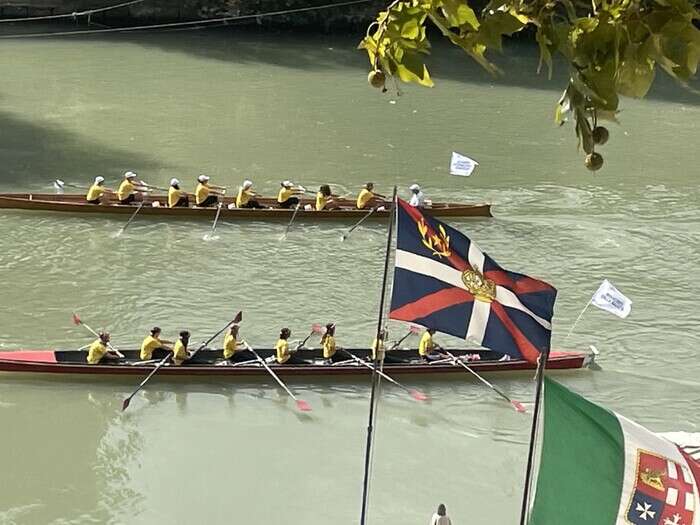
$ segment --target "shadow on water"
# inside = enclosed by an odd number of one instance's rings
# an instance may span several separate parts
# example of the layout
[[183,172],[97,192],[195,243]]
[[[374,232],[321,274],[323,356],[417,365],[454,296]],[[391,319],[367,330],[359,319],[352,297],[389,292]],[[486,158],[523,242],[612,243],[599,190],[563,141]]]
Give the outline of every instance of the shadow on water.
[[2,133],[2,140],[0,144],[0,157],[2,161],[2,170],[0,170],[0,186],[21,184],[34,185],[41,183],[47,187],[55,177],[68,177],[81,180],[86,180],[99,174],[116,178],[130,167],[137,166],[141,169],[153,169],[166,167],[155,160],[126,149],[107,147],[102,143],[90,140],[75,133],[54,125],[38,125],[19,118],[7,112],[0,111],[0,129]]

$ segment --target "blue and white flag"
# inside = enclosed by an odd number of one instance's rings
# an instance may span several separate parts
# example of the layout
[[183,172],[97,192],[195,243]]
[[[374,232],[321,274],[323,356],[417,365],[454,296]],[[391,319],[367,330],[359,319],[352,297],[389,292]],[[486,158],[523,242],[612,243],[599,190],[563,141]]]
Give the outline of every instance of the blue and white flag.
[[591,300],[591,304],[624,319],[630,314],[631,310],[632,301],[618,290],[606,279],[605,279],[593,296]]
[[453,151],[450,164],[450,174],[461,176],[469,176],[479,164],[475,160]]

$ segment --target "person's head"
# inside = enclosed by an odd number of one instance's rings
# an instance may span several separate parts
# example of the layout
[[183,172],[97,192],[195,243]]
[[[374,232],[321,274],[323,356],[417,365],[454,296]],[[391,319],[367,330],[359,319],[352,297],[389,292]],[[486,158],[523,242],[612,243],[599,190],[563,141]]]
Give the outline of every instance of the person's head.
[[245,190],[250,189],[253,185],[252,181],[247,179],[243,181],[242,188]]
[[291,181],[287,180],[281,182],[281,186],[288,189],[293,187],[293,185]]
[[326,334],[330,336],[333,336],[335,332],[335,323],[328,323],[326,326]]
[[440,516],[446,516],[446,506],[443,504],[439,504],[439,505],[437,509],[437,514]]
[[190,336],[190,332],[186,330],[184,330],[179,332],[179,336],[183,343],[186,344],[188,343]]
[[230,327],[230,334],[235,337],[238,335],[239,331],[239,325],[235,324]]
[[104,177],[100,176],[96,176],[98,177],[95,177],[94,183],[99,186],[103,185],[104,181],[105,181]]
[[161,328],[156,326],[152,328],[150,332],[153,337],[159,337],[161,333]]
[[324,197],[327,197],[331,195],[331,189],[329,185],[325,184],[320,186],[319,191]]
[[170,182],[170,186],[176,189],[179,189],[179,185],[180,183],[178,179],[176,178],[172,178]]
[[284,339],[284,340],[288,339],[291,335],[291,331],[289,328],[285,327],[286,328],[282,328],[280,332],[280,339]]
[[368,182],[365,184],[365,188],[369,191],[372,191],[374,188],[374,183],[370,182]]
[[427,331],[430,335],[434,335],[436,333],[436,329],[434,328],[428,328]]
[[128,171],[124,174],[124,178],[131,181],[135,179],[136,177],[137,176],[135,172]]
[[110,341],[111,337],[109,333],[107,332],[102,332],[99,334],[99,338],[103,343],[107,343]]
[[409,188],[412,193],[417,194],[422,190],[418,184],[412,184]]
[[387,339],[388,335],[388,330],[385,328],[384,328],[380,330],[379,335],[379,339],[383,341],[384,341]]
[[207,184],[210,178],[207,176],[203,174],[200,174],[197,179],[199,183],[206,184]]

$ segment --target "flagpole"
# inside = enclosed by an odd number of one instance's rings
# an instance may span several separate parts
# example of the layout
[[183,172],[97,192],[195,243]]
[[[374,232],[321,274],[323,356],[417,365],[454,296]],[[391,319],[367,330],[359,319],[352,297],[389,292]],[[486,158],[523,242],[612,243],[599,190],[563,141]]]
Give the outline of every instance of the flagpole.
[[520,525],[526,525],[529,508],[529,502],[535,449],[541,399],[545,368],[550,354],[549,345],[541,355],[537,371],[537,383],[534,410],[530,437],[530,441],[526,471],[525,482],[521,510]]
[[[371,383],[370,406],[368,420],[366,445],[365,452],[362,503],[360,525],[365,525],[366,521],[368,503],[369,483],[371,456],[371,452],[373,440],[373,432],[375,412],[375,397],[380,378],[377,372],[378,366],[377,358],[380,352],[375,352],[375,358],[374,365],[371,377]],[[390,219],[387,236],[383,278],[379,306],[378,317],[375,337],[378,344],[382,328],[384,307],[388,277],[389,266],[394,225],[396,219],[397,207],[397,187],[394,186],[390,211]]]
[[592,303],[593,297],[591,297],[591,298],[580,313],[573,324],[571,328],[567,334],[562,344],[566,342],[571,334],[572,334],[575,328],[582,317]]

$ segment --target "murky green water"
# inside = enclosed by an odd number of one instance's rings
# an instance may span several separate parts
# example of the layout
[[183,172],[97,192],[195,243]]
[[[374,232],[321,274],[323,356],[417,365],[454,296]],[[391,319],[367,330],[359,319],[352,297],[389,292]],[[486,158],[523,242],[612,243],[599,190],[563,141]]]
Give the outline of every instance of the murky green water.
[[[608,278],[635,302],[626,322],[600,311],[588,311],[566,347],[599,346],[603,371],[560,375],[568,385],[657,430],[698,430],[700,318],[697,307],[700,222],[697,155],[700,109],[698,100],[663,81],[647,102],[625,101],[621,127],[612,126],[604,170],[592,176],[581,166],[570,129],[555,129],[550,118],[560,82],[534,77],[535,59],[523,50],[505,60],[509,76],[497,84],[458,54],[446,50],[434,69],[439,85],[433,90],[406,89],[403,97],[381,96],[366,85],[364,58],[353,49],[353,39],[185,32],[95,39],[2,41],[0,71],[0,191],[49,191],[53,178],[83,183],[100,173],[113,183],[127,168],[162,186],[174,175],[189,184],[202,171],[230,187],[251,176],[260,191],[273,192],[284,177],[313,186],[326,181],[350,192],[370,178],[385,192],[420,181],[433,199],[493,201],[495,219],[455,222],[504,266],[544,278],[559,288],[554,339],[560,346],[572,322],[603,278]],[[0,376],[0,523],[237,523],[310,524],[358,522],[369,385],[362,383],[293,383],[292,387],[314,406],[310,416],[300,416],[273,383],[155,383],[135,399],[127,415],[120,414],[121,401],[137,381],[18,380]],[[384,228],[378,224],[359,227],[345,244],[338,241],[346,225],[296,224],[285,242],[279,242],[284,223],[221,224],[215,241],[203,242],[208,222],[137,220],[120,239],[112,238],[124,219],[0,213],[0,345],[1,349],[79,347],[91,338],[69,321],[74,310],[90,325],[111,329],[115,344],[135,347],[147,329],[157,323],[169,334],[187,326],[198,340],[215,331],[239,309],[245,310],[244,333],[254,345],[270,345],[283,324],[302,336],[312,322],[338,321],[338,342],[365,346],[371,338],[381,277]],[[411,382],[431,395],[432,403],[421,405],[386,385],[379,410],[371,496],[370,523],[424,524],[439,502],[445,502],[455,523],[511,524],[517,521],[530,422],[466,376],[463,381]],[[446,166],[452,149],[475,157],[482,165],[470,179],[448,176]],[[533,383],[528,376],[495,379],[518,400],[532,400]]]

